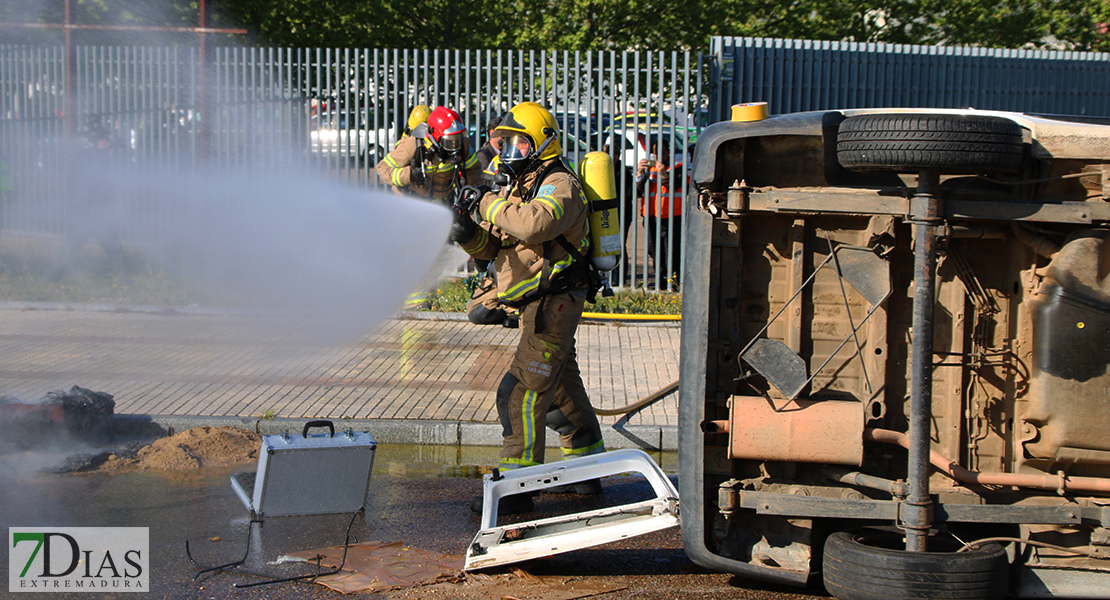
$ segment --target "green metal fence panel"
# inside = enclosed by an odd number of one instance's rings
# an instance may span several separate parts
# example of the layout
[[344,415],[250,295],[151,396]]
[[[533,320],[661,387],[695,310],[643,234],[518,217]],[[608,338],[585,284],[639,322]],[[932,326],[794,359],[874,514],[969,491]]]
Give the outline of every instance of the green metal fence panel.
[[747,102],[767,102],[771,114],[834,109],[892,107],[970,108],[1067,115],[1110,117],[1110,54],[1061,51],[1020,50],[752,38],[713,37],[711,43],[713,92],[710,102],[713,120],[727,120],[731,105]]

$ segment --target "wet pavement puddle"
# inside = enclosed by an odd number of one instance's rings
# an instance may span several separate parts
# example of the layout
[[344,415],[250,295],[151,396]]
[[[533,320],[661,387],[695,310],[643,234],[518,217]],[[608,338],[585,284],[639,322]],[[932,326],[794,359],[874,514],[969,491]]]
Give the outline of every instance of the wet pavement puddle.
[[[250,514],[230,486],[230,476],[254,468],[255,462],[187,471],[135,471],[75,473],[62,474],[36,471],[31,456],[0,456],[0,525],[7,527],[149,527],[151,597],[178,598],[209,597],[204,590],[223,589],[265,579],[236,573],[209,573],[193,581],[201,567],[225,564],[247,556],[240,570],[269,577],[291,577],[314,573],[317,567],[303,563],[273,564],[279,556],[310,549],[342,546],[349,523],[352,543],[399,543],[431,553],[461,557],[479,526],[479,517],[468,510],[471,499],[481,494],[481,478],[497,460],[498,447],[479,447],[379,445],[363,516],[353,517],[349,514],[315,515],[273,518],[252,529]],[[677,465],[676,453],[658,453],[652,456],[670,473]],[[545,497],[536,510],[566,508],[567,499]],[[302,594],[325,597],[332,593],[321,586],[293,586]],[[634,490],[640,483],[616,480],[609,495],[620,497],[620,490]],[[276,585],[235,592],[270,598]],[[547,459],[558,460],[557,448]]]

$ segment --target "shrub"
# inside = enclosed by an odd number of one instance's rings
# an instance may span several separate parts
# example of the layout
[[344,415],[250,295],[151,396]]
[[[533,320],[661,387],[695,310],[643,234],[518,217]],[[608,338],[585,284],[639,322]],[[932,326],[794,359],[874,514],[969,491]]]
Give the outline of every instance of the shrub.
[[[619,314],[643,314],[676,315],[681,313],[682,296],[680,292],[648,292],[641,290],[620,290],[610,297],[602,297],[599,293],[596,303],[586,307],[587,312]],[[478,282],[477,275],[466,278],[447,279],[428,296],[430,307],[425,310],[436,312],[463,312],[471,293]]]

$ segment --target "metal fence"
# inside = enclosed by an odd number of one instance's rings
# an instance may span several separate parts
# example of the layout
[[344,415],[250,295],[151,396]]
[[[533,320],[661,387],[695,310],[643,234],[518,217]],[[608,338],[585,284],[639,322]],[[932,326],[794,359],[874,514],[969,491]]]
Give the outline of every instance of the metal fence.
[[749,38],[713,37],[711,42],[712,66],[710,111],[715,120],[727,120],[730,106],[744,102],[767,102],[771,114],[830,109],[894,107],[970,108],[1068,115],[1110,116],[1110,54],[1074,52],[1020,50]]
[[[642,216],[630,172],[656,143],[671,166],[686,162],[701,127],[728,118],[729,108],[739,102],[767,101],[773,114],[806,110],[891,106],[965,107],[1096,116],[1110,116],[1110,54],[1028,51],[719,37],[711,39],[711,53],[450,50],[210,48],[206,58],[191,47],[77,47],[68,55],[63,47],[0,46],[0,224],[5,231],[68,238],[79,236],[90,193],[81,173],[203,168],[222,170],[293,169],[367,188],[381,186],[373,167],[399,138],[409,110],[418,103],[456,108],[471,127],[473,148],[485,142],[485,123],[520,101],[531,100],[547,105],[560,121],[563,149],[574,164],[588,151],[607,150],[620,167],[617,184],[627,259],[614,274],[614,284],[653,290],[674,289],[679,280],[649,253],[648,240],[660,247],[666,237],[670,256],[680,256],[683,249],[681,219],[652,220]],[[113,233],[125,241],[137,239],[130,221]],[[131,203],[154,202],[140,196]]]
[[[672,165],[682,161],[695,138],[708,101],[701,93],[705,69],[698,54],[666,52],[445,51],[423,50],[216,48],[203,61],[196,48],[77,47],[69,58],[62,47],[0,46],[0,156],[9,181],[4,192],[3,229],[58,236],[80,235],[71,226],[83,173],[109,168],[122,173],[153,168],[296,169],[366,187],[382,186],[373,168],[400,136],[410,108],[418,104],[449,106],[460,112],[471,128],[474,149],[486,141],[485,123],[520,101],[536,101],[550,108],[560,122],[562,147],[575,165],[586,152],[608,148],[614,159],[630,169],[649,153],[652,141],[660,142]],[[621,209],[629,259],[614,274],[614,283],[652,289],[671,289],[677,282],[647,254],[647,236],[659,239],[662,232],[639,218],[630,178],[618,177],[618,193],[626,198]],[[681,252],[681,230],[670,224],[673,254]],[[131,240],[127,226],[118,235]]]

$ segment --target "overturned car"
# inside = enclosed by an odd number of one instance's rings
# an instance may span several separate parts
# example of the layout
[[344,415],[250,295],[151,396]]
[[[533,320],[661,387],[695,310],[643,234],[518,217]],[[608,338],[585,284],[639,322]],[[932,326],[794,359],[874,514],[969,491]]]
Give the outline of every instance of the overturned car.
[[699,137],[687,203],[680,402],[680,482],[683,537],[690,558],[707,567],[765,580],[801,585],[819,578],[830,593],[845,600],[888,598],[1110,597],[1110,121],[974,110],[870,109],[810,112],[768,117],[739,106],[733,121],[712,125]]

